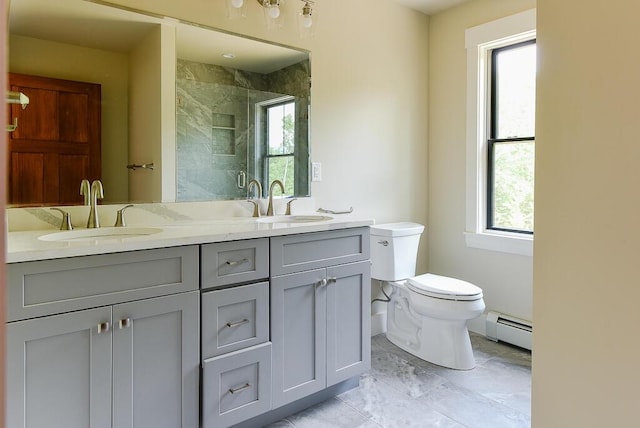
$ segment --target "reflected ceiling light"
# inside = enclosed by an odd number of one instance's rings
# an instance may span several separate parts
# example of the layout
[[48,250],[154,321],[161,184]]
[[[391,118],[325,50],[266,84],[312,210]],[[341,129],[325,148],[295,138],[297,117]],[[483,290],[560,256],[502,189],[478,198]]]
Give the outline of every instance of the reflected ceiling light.
[[[256,0],[263,8],[266,22],[269,29],[283,26],[283,18],[281,8],[286,0]],[[314,0],[301,0],[303,5],[298,15],[300,33],[302,37],[312,34],[311,28],[313,28],[315,19],[313,12]],[[242,17],[246,16],[245,12],[247,0],[226,0],[228,12],[230,18]]]
[[311,28],[312,24],[313,24],[312,15],[312,11],[311,2],[307,1],[306,1],[301,14],[301,25],[306,28]]

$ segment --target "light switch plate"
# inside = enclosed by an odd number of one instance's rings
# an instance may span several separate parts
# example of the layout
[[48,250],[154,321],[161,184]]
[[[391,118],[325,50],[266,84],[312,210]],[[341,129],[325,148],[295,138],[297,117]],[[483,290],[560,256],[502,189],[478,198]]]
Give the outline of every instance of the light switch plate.
[[321,163],[319,162],[312,162],[312,164],[311,181],[316,182],[322,181],[322,170]]

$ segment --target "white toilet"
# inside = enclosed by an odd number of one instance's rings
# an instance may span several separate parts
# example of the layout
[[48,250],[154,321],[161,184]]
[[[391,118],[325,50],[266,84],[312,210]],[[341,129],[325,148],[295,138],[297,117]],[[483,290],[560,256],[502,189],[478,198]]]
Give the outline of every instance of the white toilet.
[[415,223],[403,222],[375,225],[371,226],[371,246],[372,278],[391,284],[392,290],[387,309],[387,337],[391,342],[410,353],[429,362],[448,368],[466,370],[474,368],[475,363],[466,322],[482,314],[485,308],[482,291],[479,287],[461,280],[427,273],[415,277],[416,260],[419,241],[425,226]]

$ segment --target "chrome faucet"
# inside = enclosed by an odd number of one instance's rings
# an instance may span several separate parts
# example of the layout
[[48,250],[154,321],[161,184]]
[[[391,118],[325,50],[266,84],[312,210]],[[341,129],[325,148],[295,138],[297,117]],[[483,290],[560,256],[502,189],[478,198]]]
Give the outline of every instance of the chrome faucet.
[[274,180],[271,184],[269,190],[269,202],[266,216],[273,216],[274,214],[273,201],[273,191],[276,184],[280,187],[282,193],[284,193],[284,187],[283,183],[279,180]]
[[97,199],[104,199],[104,192],[102,183],[98,180],[94,180],[91,184],[90,193],[90,210],[89,217],[87,223],[87,228],[100,228],[99,219],[97,207]]
[[259,200],[262,196],[262,187],[259,181],[255,179],[249,181],[247,188],[248,194],[250,195],[252,187],[256,187],[256,200],[248,199],[248,203],[249,202],[253,204],[254,208],[252,216],[255,217],[260,217],[260,211]]
[[80,195],[84,197],[84,201],[83,205],[88,206],[90,205],[90,184],[88,180],[84,178],[81,182],[80,191]]

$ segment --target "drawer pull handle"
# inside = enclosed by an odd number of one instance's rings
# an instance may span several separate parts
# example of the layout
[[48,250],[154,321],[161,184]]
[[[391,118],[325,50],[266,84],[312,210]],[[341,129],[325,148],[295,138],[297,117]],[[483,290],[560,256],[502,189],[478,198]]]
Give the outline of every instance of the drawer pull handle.
[[239,321],[233,322],[227,322],[226,325],[229,328],[231,328],[239,326],[245,324],[249,322],[249,320],[245,318]]
[[97,333],[99,334],[108,332],[110,329],[110,323],[108,322],[101,322],[103,323],[99,323],[97,327]]
[[119,319],[119,328],[122,329],[128,328],[131,327],[131,319],[129,318]]
[[240,265],[246,263],[250,262],[249,261],[247,258],[243,258],[245,259],[234,261],[226,261],[225,264],[229,266],[235,266]]
[[327,285],[327,279],[323,279],[316,282],[316,288],[319,288]]
[[231,394],[235,394],[243,391],[251,387],[251,384],[247,383],[245,385],[234,388],[230,388],[229,391]]
[[333,277],[331,277],[327,279],[327,283],[330,284],[335,283],[337,282],[337,278]]
[[388,247],[389,243],[387,240],[381,240],[383,241],[378,241],[378,244],[380,244],[386,247],[387,245]]

